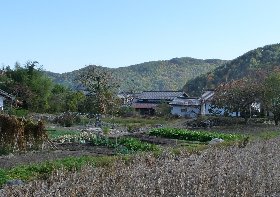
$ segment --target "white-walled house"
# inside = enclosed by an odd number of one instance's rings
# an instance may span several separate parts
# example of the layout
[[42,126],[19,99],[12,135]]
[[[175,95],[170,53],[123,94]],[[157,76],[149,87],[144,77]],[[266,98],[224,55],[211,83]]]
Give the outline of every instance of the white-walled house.
[[[212,99],[214,95],[214,91],[212,90],[208,90],[204,92],[201,97],[201,114],[202,116],[209,115],[225,115],[226,111],[225,108],[217,108],[213,107],[212,103]],[[227,114],[229,115],[227,116],[233,116],[231,117],[240,116],[240,112],[232,112]]]
[[[171,107],[171,113],[172,115],[176,115],[182,117],[195,118],[199,115],[203,116],[212,115],[225,115],[226,111],[224,108],[217,108],[213,107],[212,102],[213,97],[214,95],[214,91],[212,90],[207,90],[202,94],[200,98],[184,97],[182,98],[178,97],[173,99],[169,104]],[[236,113],[237,112],[231,112],[233,113],[228,113],[228,115],[233,117],[236,116],[240,116],[240,112]]]
[[213,114],[211,113],[213,112],[209,109],[212,109],[211,101],[214,95],[214,91],[207,90],[209,91],[205,91],[202,95],[200,99],[201,101],[201,114],[202,116],[207,115]]
[[184,117],[193,118],[197,117],[200,113],[200,100],[197,98],[193,98],[187,97],[189,98],[184,98],[176,97],[178,98],[174,98],[169,104],[171,105],[171,113],[172,115],[176,115],[180,117]]
[[[154,115],[156,110],[157,106],[162,103],[166,103],[170,105],[171,109],[171,114],[181,117],[194,118],[199,116],[216,115],[220,115],[222,116],[226,114],[225,108],[214,108],[212,105],[212,101],[214,94],[214,90],[206,90],[199,98],[193,97],[189,97],[186,93],[178,91],[146,91],[141,93],[137,95],[131,105],[135,110],[140,112],[140,114],[145,115]],[[233,117],[240,116],[240,112],[236,112],[228,113],[227,111],[227,115]]]
[[15,97],[0,89],[0,110],[1,112],[4,108],[4,101],[7,100],[8,100],[12,103],[14,101]]

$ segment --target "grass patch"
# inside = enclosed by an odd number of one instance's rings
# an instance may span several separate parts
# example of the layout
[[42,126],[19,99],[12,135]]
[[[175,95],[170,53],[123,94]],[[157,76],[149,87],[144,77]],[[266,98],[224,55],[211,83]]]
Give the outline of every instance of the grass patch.
[[264,132],[259,135],[260,138],[265,139],[270,139],[275,138],[280,136],[280,131],[273,131],[271,132]]
[[261,132],[257,134],[252,134],[251,133],[250,138],[255,139],[261,139],[266,140],[278,137],[280,136],[280,131],[264,131],[266,132]]

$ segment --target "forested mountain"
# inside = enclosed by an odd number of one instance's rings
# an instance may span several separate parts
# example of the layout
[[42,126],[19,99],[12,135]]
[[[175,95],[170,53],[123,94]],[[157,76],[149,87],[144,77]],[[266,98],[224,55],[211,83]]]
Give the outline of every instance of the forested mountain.
[[269,45],[255,49],[248,52],[241,56],[240,56],[233,60],[229,61],[223,65],[215,68],[213,71],[209,72],[197,77],[190,80],[186,83],[183,89],[185,91],[191,95],[195,96],[200,95],[203,89],[212,89],[216,87],[221,83],[243,78],[244,77],[249,75],[255,71],[260,70],[267,72],[270,72],[276,68],[280,68],[280,44],[272,44],[274,45]]
[[[157,90],[161,91],[166,90],[177,90],[182,89],[184,85],[187,81],[196,77],[200,75],[211,71],[227,62],[228,61],[223,60],[213,59],[204,60],[191,58],[187,57],[181,58],[174,58],[170,60],[156,61],[147,62],[126,67],[114,68],[110,68],[91,65],[98,69],[102,69],[111,72],[117,83],[119,83],[121,91],[130,91]],[[87,66],[79,70],[61,74],[46,72],[48,76],[52,78],[54,82],[66,85],[74,89],[76,89],[78,85],[75,81],[75,78],[83,71],[87,70],[91,66]]]

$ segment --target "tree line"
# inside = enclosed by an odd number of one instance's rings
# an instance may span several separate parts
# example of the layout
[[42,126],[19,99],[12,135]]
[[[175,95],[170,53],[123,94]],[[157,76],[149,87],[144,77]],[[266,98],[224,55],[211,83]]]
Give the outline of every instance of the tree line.
[[115,94],[117,83],[111,84],[112,81],[110,73],[106,71],[97,71],[93,68],[79,74],[75,80],[81,84],[82,88],[77,91],[69,88],[60,84],[54,83],[43,71],[43,67],[36,61],[28,61],[23,66],[17,62],[12,70],[9,66],[3,67],[0,76],[0,89],[1,89],[15,96],[17,100],[17,104],[20,109],[24,109],[31,112],[44,113],[56,113],[68,111],[76,112],[95,113],[109,113],[115,109],[115,105],[118,103]]
[[231,81],[226,83],[222,83],[215,89],[215,93],[213,98],[212,103],[215,107],[225,108],[229,112],[240,112],[242,117],[247,121],[252,114],[252,112],[256,108],[251,104],[258,104],[261,110],[259,114],[261,116],[266,116],[269,112],[273,114],[276,126],[280,120],[280,69],[276,69],[272,72],[266,72],[262,70],[257,71],[253,72],[248,76],[244,77],[240,79]]

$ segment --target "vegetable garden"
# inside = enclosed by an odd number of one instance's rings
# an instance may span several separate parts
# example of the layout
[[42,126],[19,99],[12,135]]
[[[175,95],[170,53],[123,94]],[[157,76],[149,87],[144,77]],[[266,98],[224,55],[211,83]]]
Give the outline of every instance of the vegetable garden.
[[[99,166],[103,167],[111,164],[119,160],[128,161],[137,155],[141,152],[150,152],[155,155],[159,155],[167,149],[174,149],[173,153],[178,154],[177,148],[186,148],[185,151],[190,146],[198,150],[201,145],[204,149],[207,142],[215,138],[219,138],[227,141],[242,140],[243,136],[235,134],[225,134],[216,132],[204,131],[193,131],[184,129],[170,128],[159,128],[147,129],[145,132],[133,133],[129,130],[120,136],[110,136],[111,129],[102,127],[101,132],[93,132],[81,130],[71,130],[61,129],[62,127],[45,130],[43,123],[39,122],[35,124],[31,122],[13,117],[2,117],[1,129],[2,133],[1,140],[9,143],[3,143],[1,148],[7,150],[7,152],[2,151],[0,158],[0,185],[3,185],[10,180],[22,180],[24,183],[34,179],[47,179],[54,172],[58,170],[73,171],[77,171],[88,165],[96,167]],[[51,144],[48,149],[44,150],[44,143]],[[5,125],[9,120],[12,126],[6,128]],[[11,156],[2,154],[10,152],[14,153]],[[3,137],[9,133],[9,139]],[[10,130],[22,133],[10,132]]]

